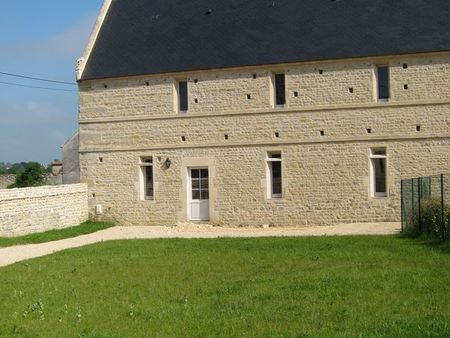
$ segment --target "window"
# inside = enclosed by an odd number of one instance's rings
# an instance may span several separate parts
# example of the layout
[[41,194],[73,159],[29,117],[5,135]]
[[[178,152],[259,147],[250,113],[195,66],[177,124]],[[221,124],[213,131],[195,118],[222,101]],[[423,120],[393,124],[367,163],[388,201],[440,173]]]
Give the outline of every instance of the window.
[[143,158],[145,159],[141,159],[141,164],[140,162],[141,170],[141,196],[143,200],[153,200],[154,198],[153,164],[153,159],[151,158]]
[[178,92],[179,110],[180,112],[184,112],[188,111],[188,85],[187,81],[179,81],[178,84]]
[[195,169],[191,169],[191,176],[192,196],[192,200],[209,200],[209,172],[207,168],[201,168],[197,169],[193,168]]
[[281,153],[277,152],[278,153],[268,153],[267,161],[268,171],[268,198],[282,198],[282,158]]
[[372,197],[387,197],[387,157],[385,148],[376,148],[371,150],[370,160],[371,164],[371,193]]
[[389,100],[389,94],[390,90],[389,85],[389,67],[387,66],[377,66],[377,84],[378,100],[382,101],[386,101]]
[[277,106],[285,105],[286,101],[285,88],[285,74],[275,74],[275,102]]

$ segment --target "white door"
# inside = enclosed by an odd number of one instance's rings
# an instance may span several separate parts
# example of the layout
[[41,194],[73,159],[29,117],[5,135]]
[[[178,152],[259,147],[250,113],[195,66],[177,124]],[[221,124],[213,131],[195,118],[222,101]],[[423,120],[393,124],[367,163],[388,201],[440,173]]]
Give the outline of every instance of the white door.
[[190,220],[209,220],[209,175],[208,168],[189,168],[189,202]]

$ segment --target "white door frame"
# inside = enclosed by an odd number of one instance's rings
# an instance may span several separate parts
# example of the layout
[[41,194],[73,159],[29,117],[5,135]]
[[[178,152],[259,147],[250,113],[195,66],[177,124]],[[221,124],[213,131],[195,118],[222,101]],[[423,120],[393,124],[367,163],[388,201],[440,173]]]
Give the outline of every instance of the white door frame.
[[[188,212],[188,220],[193,221],[206,221],[210,220],[210,186],[211,188],[210,181],[210,171],[208,166],[197,166],[193,167],[188,167],[187,170],[188,183],[187,186],[187,196],[188,196],[187,200],[188,204],[187,208]],[[193,193],[192,184],[192,170],[198,170],[200,169],[204,169],[208,170],[208,193],[209,195],[207,200],[194,200],[199,202],[199,206],[201,209],[202,203],[207,205],[207,215],[198,217],[199,218],[193,218],[192,213],[192,205],[193,201],[192,191]]]

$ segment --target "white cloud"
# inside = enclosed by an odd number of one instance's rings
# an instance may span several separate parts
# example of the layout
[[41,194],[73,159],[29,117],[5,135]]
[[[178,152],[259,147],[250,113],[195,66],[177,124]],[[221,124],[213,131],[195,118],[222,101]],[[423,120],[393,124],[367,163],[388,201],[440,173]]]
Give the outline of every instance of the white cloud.
[[70,58],[73,60],[82,55],[85,46],[91,32],[96,19],[96,12],[90,12],[74,25],[50,37],[43,40],[31,41],[19,41],[14,43],[1,46],[0,60],[3,62],[16,62],[21,59],[42,61],[65,58]]

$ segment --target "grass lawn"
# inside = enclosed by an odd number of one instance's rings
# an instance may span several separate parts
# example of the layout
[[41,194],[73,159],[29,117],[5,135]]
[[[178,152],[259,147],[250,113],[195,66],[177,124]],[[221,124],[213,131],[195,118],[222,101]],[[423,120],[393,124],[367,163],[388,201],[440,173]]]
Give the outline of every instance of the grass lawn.
[[450,337],[450,254],[410,240],[391,236],[361,237],[349,237],[182,240],[141,240],[108,242],[62,252],[0,269],[0,337],[364,337]]
[[18,237],[8,238],[4,238],[0,237],[0,247],[6,247],[18,245],[43,243],[69,238],[76,237],[82,235],[93,233],[113,226],[114,225],[110,223],[100,222],[89,222],[89,221],[77,226],[63,229],[55,230]]

